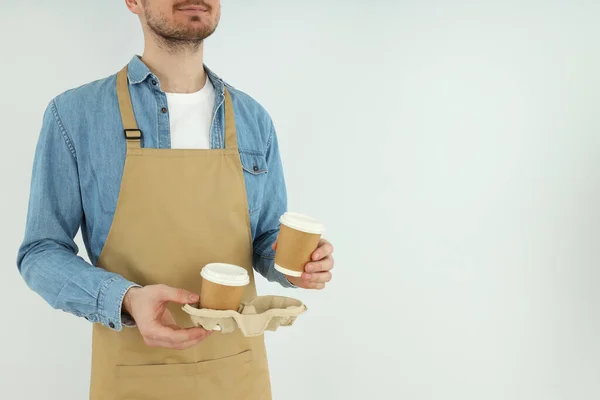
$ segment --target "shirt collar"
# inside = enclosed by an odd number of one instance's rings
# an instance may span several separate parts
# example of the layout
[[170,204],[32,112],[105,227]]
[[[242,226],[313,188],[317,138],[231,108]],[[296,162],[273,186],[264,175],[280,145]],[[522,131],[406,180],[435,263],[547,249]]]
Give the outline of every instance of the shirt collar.
[[223,80],[212,71],[205,65],[204,64],[205,73],[206,71],[207,75],[214,87],[217,95],[217,100],[220,100],[224,95],[225,84]]
[[[138,55],[134,55],[128,65],[128,77],[130,85],[135,85],[145,81],[150,76],[158,80]],[[218,76],[205,65],[203,66],[210,80],[214,87],[216,92],[219,97],[224,95],[224,91],[225,85],[222,79]]]
[[128,65],[128,75],[129,83],[132,85],[138,84],[146,80],[148,76],[152,75],[151,71],[141,59],[138,55],[134,55]]

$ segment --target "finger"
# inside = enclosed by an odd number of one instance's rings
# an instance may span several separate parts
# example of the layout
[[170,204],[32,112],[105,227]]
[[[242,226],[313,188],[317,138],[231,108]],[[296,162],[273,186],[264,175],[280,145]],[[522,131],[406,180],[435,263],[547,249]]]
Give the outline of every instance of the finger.
[[[173,345],[175,349],[185,349],[197,344],[204,340],[213,333],[211,332],[213,331],[204,330],[204,334],[201,336],[191,340],[177,344]],[[203,329],[205,328],[200,328]]]
[[181,288],[175,288],[165,285],[161,285],[159,293],[160,295],[160,299],[166,301],[174,302],[180,304],[196,303],[199,299],[199,296],[196,294]]
[[176,326],[158,326],[153,332],[148,335],[150,339],[163,342],[174,344],[182,343],[202,338],[208,333],[204,328],[199,327],[183,329]]
[[332,256],[329,256],[321,261],[311,262],[305,265],[305,271],[309,273],[329,271],[334,268],[334,260]]
[[317,261],[325,258],[329,256],[333,253],[333,246],[327,240],[323,239],[320,240],[319,247],[313,252],[312,259],[313,261]]
[[272,248],[275,252],[277,248],[277,241],[272,245]]
[[211,331],[206,331],[204,335],[203,336],[196,339],[185,342],[177,346],[179,347],[176,348],[182,349],[186,349],[195,345],[205,340],[211,335],[214,333]]
[[328,271],[326,272],[313,273],[311,274],[305,273],[302,275],[302,279],[308,282],[317,283],[325,283],[331,281],[332,277],[332,273]]
[[207,334],[203,337],[187,342],[181,344],[176,347],[178,349],[183,350],[189,348],[198,344],[204,340],[213,333],[211,332],[207,332]]
[[156,340],[152,340],[146,341],[147,346],[152,347],[157,347],[171,349],[183,350],[191,347],[199,343],[207,338],[212,332],[206,332],[208,334],[203,337],[185,342],[179,343],[175,343],[177,344]]
[[304,281],[303,284],[303,288],[308,289],[322,290],[325,286],[325,283],[317,283],[308,281]]

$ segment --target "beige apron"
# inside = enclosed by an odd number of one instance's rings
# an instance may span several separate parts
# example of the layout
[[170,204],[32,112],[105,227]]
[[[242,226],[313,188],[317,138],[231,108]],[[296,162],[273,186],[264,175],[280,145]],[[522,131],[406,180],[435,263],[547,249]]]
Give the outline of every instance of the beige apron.
[[[141,148],[141,134],[137,127],[129,93],[126,67],[117,75],[117,93],[127,141],[127,152],[119,197],[112,225],[97,265],[141,285],[164,284],[200,293],[200,269],[209,262],[223,262],[244,266],[252,277],[244,295],[245,301],[254,298],[256,294],[252,264],[252,243],[243,171],[238,151],[234,113],[230,94],[225,89],[225,149],[197,150]],[[93,330],[92,370],[90,396],[91,400],[192,400],[201,399],[248,400],[271,399],[269,374],[263,335],[246,339],[239,330],[229,334],[214,333],[199,344],[186,350],[174,350],[150,348],[146,346],[137,328],[125,328],[118,332],[96,323]],[[170,304],[169,308],[180,327],[191,327],[190,317],[182,311],[180,305]]]

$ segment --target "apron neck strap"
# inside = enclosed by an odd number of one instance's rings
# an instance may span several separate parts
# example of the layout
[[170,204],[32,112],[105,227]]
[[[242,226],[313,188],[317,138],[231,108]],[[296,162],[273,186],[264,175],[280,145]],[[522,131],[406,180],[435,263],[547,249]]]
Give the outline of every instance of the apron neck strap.
[[122,120],[124,129],[124,133],[127,144],[127,149],[139,149],[141,146],[141,139],[143,135],[141,131],[138,127],[136,121],[131,100],[129,89],[127,71],[127,65],[117,74],[117,80],[116,85],[118,101]]
[[226,86],[224,91],[225,101],[225,148],[237,150],[238,146],[236,130],[235,118],[232,100],[231,96]]
[[[124,134],[127,142],[127,149],[137,149],[141,148],[141,140],[143,136],[142,131],[138,128],[135,117],[129,90],[127,71],[127,65],[117,75],[117,80],[116,85],[118,101],[124,130]],[[235,119],[233,105],[231,95],[226,87],[224,91],[225,101],[225,143],[226,149],[232,149],[237,150],[238,148]]]

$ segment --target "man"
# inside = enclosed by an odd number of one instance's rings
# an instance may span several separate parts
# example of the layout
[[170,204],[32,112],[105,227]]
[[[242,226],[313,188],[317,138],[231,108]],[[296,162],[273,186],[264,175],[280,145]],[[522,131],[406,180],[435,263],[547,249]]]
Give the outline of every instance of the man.
[[[64,93],[51,101],[45,114],[34,163],[26,234],[18,256],[18,267],[27,284],[52,306],[94,322],[90,399],[270,399],[269,375],[263,338],[246,338],[238,331],[226,335],[191,326],[189,319],[181,310],[181,304],[198,302],[200,267],[211,262],[227,262],[245,267],[253,277],[244,297],[256,296],[252,268],[268,279],[287,287],[322,289],[331,278],[333,246],[323,239],[301,278],[286,277],[274,269],[274,251],[279,230],[278,218],[286,211],[286,192],[276,134],[268,113],[249,96],[229,86],[203,66],[203,40],[214,32],[220,17],[220,1],[125,0],[129,10],[140,17],[145,39],[143,57],[134,56],[127,66],[117,74]],[[78,250],[73,239],[80,227],[92,265],[77,256]]]

